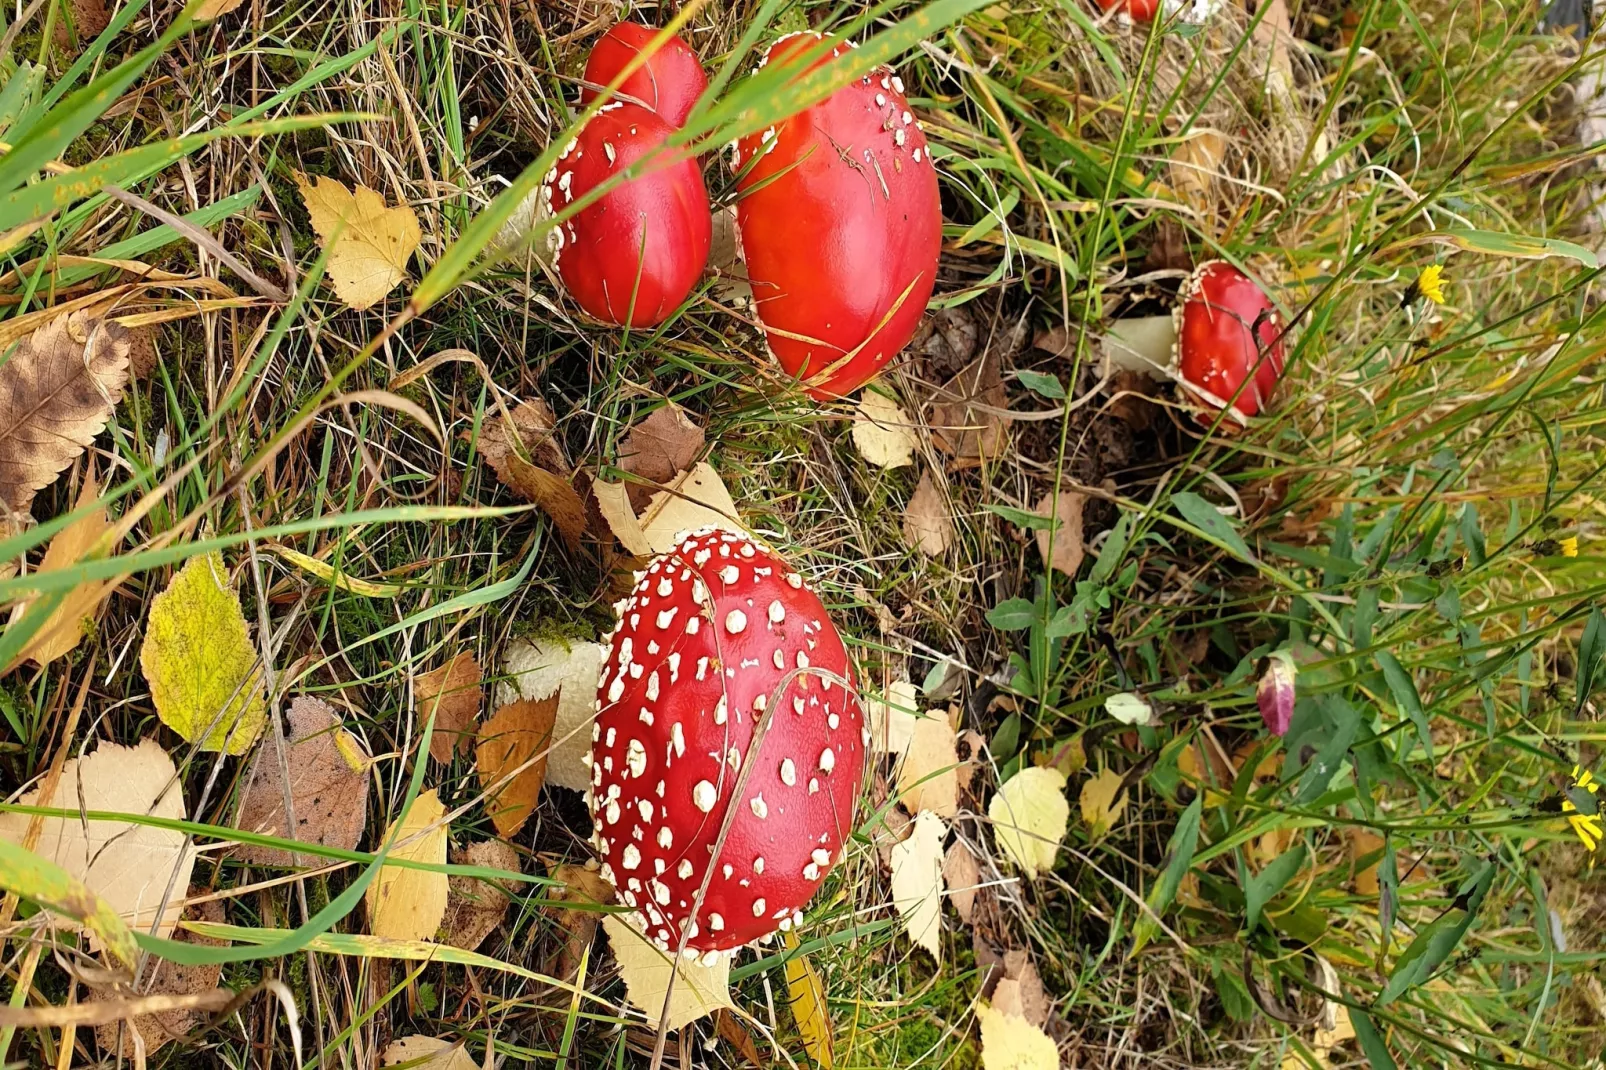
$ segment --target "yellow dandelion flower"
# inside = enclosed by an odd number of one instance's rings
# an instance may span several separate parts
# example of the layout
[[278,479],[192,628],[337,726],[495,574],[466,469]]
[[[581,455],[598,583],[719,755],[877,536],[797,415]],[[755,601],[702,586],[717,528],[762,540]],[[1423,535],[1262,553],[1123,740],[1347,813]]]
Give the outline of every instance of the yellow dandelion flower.
[[[1571,797],[1564,797],[1562,807],[1568,822],[1587,850],[1593,852],[1606,836],[1606,829],[1597,808],[1595,813],[1586,814],[1581,812]],[[1569,790],[1582,790],[1593,796],[1599,793],[1600,784],[1589,770],[1576,766],[1572,770],[1572,783]]]
[[1579,544],[1579,540],[1577,536],[1567,536],[1559,540],[1559,547],[1561,555],[1565,557],[1574,558],[1578,556]]
[[1423,269],[1416,282],[1416,288],[1420,294],[1435,304],[1443,305],[1444,301],[1443,286],[1443,269],[1441,265],[1432,264]]

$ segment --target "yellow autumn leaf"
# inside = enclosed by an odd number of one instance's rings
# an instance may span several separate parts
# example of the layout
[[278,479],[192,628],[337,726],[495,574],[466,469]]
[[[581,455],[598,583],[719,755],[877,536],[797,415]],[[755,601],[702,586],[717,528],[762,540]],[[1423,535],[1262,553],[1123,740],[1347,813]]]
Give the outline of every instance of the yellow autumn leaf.
[[[629,1002],[643,1011],[650,1026],[655,1029],[664,1008],[665,994],[669,993],[668,1029],[674,1030],[723,1008],[733,1009],[729,991],[730,955],[717,955],[712,965],[705,966],[698,960],[680,958],[657,947],[622,914],[603,915],[602,923],[626,987]],[[674,979],[673,992],[669,990],[671,975]]]
[[405,589],[402,585],[380,583],[356,578],[336,569],[332,564],[285,546],[275,544],[268,547],[288,563],[339,589],[350,593],[372,598],[389,598],[399,596]]
[[894,401],[868,388],[863,394],[853,420],[851,436],[857,451],[867,462],[880,468],[891,469],[913,464],[913,456],[919,445],[910,416]]
[[382,1052],[379,1062],[380,1067],[405,1066],[415,1070],[477,1070],[477,1065],[462,1044],[420,1034],[415,1034],[393,1040]]
[[1085,782],[1080,795],[1080,805],[1083,821],[1090,831],[1092,838],[1097,839],[1106,834],[1123,815],[1127,801],[1126,793],[1120,791],[1122,776],[1111,769],[1106,768]]
[[[819,1066],[829,1070],[834,1066],[834,1030],[828,1011],[823,984],[818,973],[805,955],[794,955],[785,961],[785,972],[791,1009],[806,1051]],[[787,931],[782,934],[785,947],[789,953],[795,953],[800,943],[794,932]]]
[[[95,616],[101,603],[120,582],[120,577],[107,580],[83,582],[67,593],[17,655],[15,661],[30,660],[41,666],[68,654],[78,646],[86,632],[86,622]],[[104,507],[96,507],[54,535],[39,566],[40,574],[68,568],[90,556],[112,524]],[[85,478],[74,511],[97,502],[100,487],[90,473]]]
[[387,208],[382,195],[358,183],[354,192],[335,180],[321,175],[311,180],[297,172],[296,180],[320,243],[328,254],[327,270],[337,295],[351,308],[362,311],[381,301],[405,276],[408,263],[421,241],[421,229],[416,215],[407,204]]
[[943,867],[944,858],[943,841],[948,830],[942,819],[929,810],[917,814],[911,835],[891,848],[891,891],[894,906],[904,920],[911,942],[926,949],[940,966],[942,959],[941,926],[941,898],[944,886]]
[[1059,845],[1068,827],[1069,805],[1064,796],[1065,776],[1056,769],[1049,767],[1023,768],[1002,785],[989,804],[988,813],[993,823],[996,841],[1028,877],[1035,878],[1039,872],[1052,869]]
[[266,715],[261,676],[238,596],[219,552],[192,557],[153,602],[141,651],[141,666],[160,720],[186,740],[204,749],[238,755],[246,752],[260,732]]
[[1055,1043],[1045,1032],[1023,1017],[1004,1013],[991,1005],[981,1007],[978,1011],[982,1043],[982,1064],[985,1070],[1058,1070],[1060,1063]]
[[642,535],[654,553],[669,552],[679,541],[679,536],[690,530],[711,526],[748,534],[737,518],[737,510],[733,500],[717,471],[708,462],[699,462],[669,485],[670,489],[654,494],[641,516]]
[[939,711],[929,711],[913,721],[908,748],[899,766],[897,780],[901,802],[912,814],[927,810],[945,818],[953,817],[957,810],[959,780],[958,776],[957,737],[946,716]]
[[[369,928],[372,935],[399,940],[430,940],[437,933],[447,908],[449,879],[446,873],[399,867],[387,864],[369,887],[366,898],[369,915]],[[392,845],[388,858],[445,865],[448,827],[444,821],[445,809],[432,789],[418,796],[405,815],[387,831],[387,839]]]

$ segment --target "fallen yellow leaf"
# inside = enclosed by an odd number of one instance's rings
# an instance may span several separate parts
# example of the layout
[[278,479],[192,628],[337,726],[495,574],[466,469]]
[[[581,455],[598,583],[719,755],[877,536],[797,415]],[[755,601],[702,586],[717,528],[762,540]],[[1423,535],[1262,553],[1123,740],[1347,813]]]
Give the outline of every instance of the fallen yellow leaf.
[[[669,998],[667,1029],[674,1030],[723,1008],[733,1008],[729,992],[730,955],[718,955],[712,965],[704,966],[699,961],[676,957],[673,953],[661,951],[626,919],[635,915],[606,914],[601,919],[626,987],[629,1001],[644,1012],[649,1025],[655,1029],[663,1012],[666,992]],[[669,988],[671,975],[675,978],[672,993]]]
[[942,958],[940,903],[944,885],[943,870],[944,853],[942,844],[948,830],[942,819],[930,811],[922,811],[915,819],[913,829],[909,837],[891,848],[891,889],[894,906],[905,922],[911,942],[926,949],[940,966]]
[[868,462],[880,468],[889,469],[912,465],[918,443],[911,418],[896,402],[870,389],[863,391],[852,425],[851,436],[858,453]]
[[558,702],[545,774],[546,784],[583,792],[590,788],[590,767],[586,764],[591,747],[590,727],[595,717],[596,684],[604,651],[598,643],[553,639],[515,641],[506,650],[502,668],[503,680],[498,686],[498,702],[504,705],[520,700],[542,701],[556,695]]
[[296,180],[320,243],[328,255],[328,273],[337,295],[352,309],[363,310],[379,302],[405,277],[407,264],[421,242],[421,230],[415,213],[407,204],[387,208],[382,195],[358,183],[354,192],[332,178],[319,176],[309,181],[307,176],[297,173]]
[[989,1004],[978,1009],[982,1043],[982,1063],[985,1070],[1058,1070],[1060,1063],[1055,1043],[1044,1031],[1018,1015],[1004,1013]]
[[[447,873],[393,866],[387,864],[369,887],[366,897],[370,932],[375,936],[398,940],[434,940],[447,908],[449,885]],[[443,819],[446,812],[434,789],[419,795],[406,813],[386,831],[387,839],[392,845],[388,858],[445,865],[448,829]]]
[[[67,593],[18,654],[16,661],[31,660],[41,666],[70,653],[78,646],[86,632],[86,622],[96,615],[101,604],[121,580],[114,579],[103,581],[86,581]],[[44,573],[71,567],[89,556],[112,525],[105,508],[96,507],[56,534],[47,548],[38,571]],[[93,504],[99,498],[99,488],[92,474],[86,474],[74,511]]]
[[1065,777],[1054,768],[1032,767],[1022,769],[1002,785],[989,804],[988,813],[993,822],[996,841],[1030,878],[1035,878],[1040,871],[1051,869],[1068,825],[1069,807],[1064,795]]
[[1083,820],[1094,840],[1100,838],[1108,832],[1122,816],[1127,802],[1125,793],[1119,791],[1123,777],[1113,770],[1106,768],[1084,782],[1079,801]]
[[654,553],[664,553],[674,548],[680,535],[692,530],[711,526],[748,534],[737,518],[737,510],[729,492],[717,471],[708,462],[700,462],[676,479],[669,489],[653,495],[641,518],[642,533]]
[[931,811],[941,817],[950,818],[957,812],[958,788],[958,758],[956,752],[956,735],[946,716],[936,711],[928,711],[925,715],[914,719],[908,748],[899,767],[897,780],[901,803],[912,813]]
[[795,954],[800,942],[794,932],[788,931],[782,934],[784,946],[791,956],[784,961],[790,1006],[806,1051],[820,1067],[829,1070],[834,1066],[834,1032],[827,1006],[823,984],[818,973],[805,955]]

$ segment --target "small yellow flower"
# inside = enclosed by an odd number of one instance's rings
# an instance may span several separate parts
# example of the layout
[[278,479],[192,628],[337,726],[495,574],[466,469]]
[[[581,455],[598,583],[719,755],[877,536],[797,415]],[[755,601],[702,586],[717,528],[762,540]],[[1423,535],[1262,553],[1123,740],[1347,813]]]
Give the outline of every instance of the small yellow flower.
[[1442,305],[1444,301],[1443,286],[1443,269],[1441,265],[1432,264],[1423,269],[1416,282],[1416,288],[1421,295],[1427,298],[1433,303]]
[[[1562,809],[1567,815],[1568,822],[1588,851],[1594,851],[1606,836],[1606,831],[1599,813],[1591,814],[1582,814],[1570,797],[1563,797]],[[1598,795],[1600,784],[1588,770],[1575,766],[1572,772],[1572,789],[1582,789],[1592,795]]]
[[1559,540],[1559,548],[1562,556],[1570,558],[1574,558],[1578,556],[1579,544],[1579,540],[1577,536],[1567,536]]

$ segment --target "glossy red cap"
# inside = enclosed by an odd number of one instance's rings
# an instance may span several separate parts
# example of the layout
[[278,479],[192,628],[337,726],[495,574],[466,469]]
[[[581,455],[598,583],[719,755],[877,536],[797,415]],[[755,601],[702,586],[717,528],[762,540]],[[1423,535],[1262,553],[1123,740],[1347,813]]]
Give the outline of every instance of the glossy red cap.
[[[652,170],[606,193],[602,198],[547,233],[555,267],[570,294],[589,315],[606,322],[643,328],[663,322],[685,299],[702,274],[711,243],[711,213],[700,169],[695,158],[679,153],[666,164],[661,158],[648,165]],[[565,149],[543,186],[541,210],[548,215],[560,213],[573,201],[658,148],[674,129],[656,114],[633,104],[609,103]]]
[[[697,100],[707,88],[707,78],[696,53],[678,36],[672,36],[618,88],[618,92],[640,100],[675,128],[683,125]],[[636,23],[618,22],[598,40],[588,58],[584,74],[586,81],[605,87],[640,53],[649,48],[659,31]],[[600,94],[594,89],[582,87],[581,104],[588,104]]]
[[1134,22],[1147,24],[1152,22],[1160,6],[1160,0],[1098,0],[1101,9],[1107,12],[1118,11],[1124,13]]
[[[1270,402],[1284,366],[1283,328],[1275,307],[1258,283],[1227,262],[1214,259],[1199,266],[1184,285],[1178,310],[1177,375],[1187,397],[1213,416],[1236,392],[1235,411],[1243,416],[1255,416]],[[1239,394],[1240,386],[1253,377]]]
[[[875,375],[912,337],[934,287],[941,237],[941,213],[937,181],[924,134],[909,110],[900,77],[882,68],[778,125],[739,141],[733,162],[738,170],[757,159],[739,180],[738,223],[754,299],[772,350],[787,372],[810,383],[812,396],[823,399],[849,394]],[[795,64],[804,73],[803,56],[827,37],[807,32],[778,40],[764,62]],[[814,66],[830,62],[852,46],[839,40]],[[824,370],[840,364],[823,381],[812,381]]]
[[[621,618],[604,657],[591,758],[591,802],[602,873],[646,922],[646,935],[666,951],[678,947],[685,929],[688,948],[704,953],[729,950],[794,924],[852,835],[854,809],[862,783],[867,734],[859,702],[840,681],[853,679],[846,651],[816,593],[783,560],[745,536],[712,529],[684,536],[673,551],[653,559],[619,609]],[[736,807],[731,829],[718,856],[713,851],[730,807]],[[756,726],[769,717],[756,755],[749,756]],[[712,868],[708,891],[693,919],[697,893]],[[739,795],[735,789],[746,762],[753,766]]]

